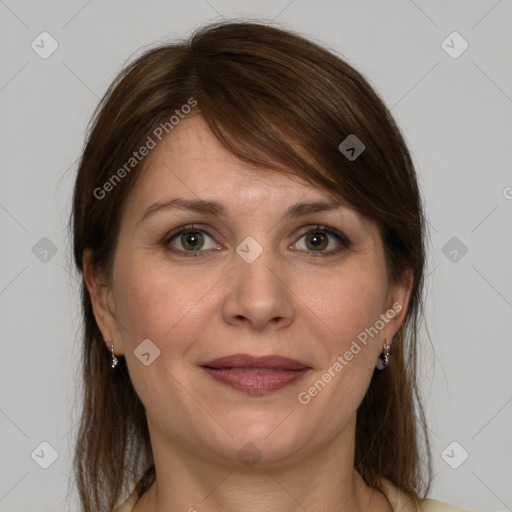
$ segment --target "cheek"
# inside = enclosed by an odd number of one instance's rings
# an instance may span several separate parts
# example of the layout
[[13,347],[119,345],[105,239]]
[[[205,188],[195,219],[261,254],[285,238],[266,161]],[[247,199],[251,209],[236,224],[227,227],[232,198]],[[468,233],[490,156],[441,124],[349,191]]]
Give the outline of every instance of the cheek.
[[[138,394],[145,406],[154,411],[160,408],[158,401],[163,394],[154,390],[173,389],[177,381],[184,382],[187,378],[188,366],[183,364],[199,332],[205,331],[208,326],[210,312],[208,300],[204,300],[205,291],[211,288],[216,282],[209,283],[211,277],[186,275],[154,261],[150,265],[147,259],[127,258],[118,264],[115,296],[117,317],[121,327],[120,331],[126,360],[131,378]],[[134,352],[142,341],[147,339],[151,340],[160,349],[157,357],[148,367],[141,363]],[[178,385],[174,395],[177,401],[180,396]]]
[[128,344],[127,348],[133,350],[143,339],[149,339],[162,349],[162,355],[169,353],[175,354],[185,351],[192,340],[197,337],[197,333],[206,330],[210,321],[213,307],[210,291],[214,289],[221,276],[211,272],[202,272],[195,269],[189,270],[169,265],[165,258],[151,256],[145,257],[142,252],[132,251],[134,255],[120,260],[115,272],[116,282],[116,312],[122,328],[123,342]]
[[386,290],[386,283],[378,271],[377,267],[368,265],[368,267],[346,268],[343,272],[322,281],[322,286],[308,287],[307,298],[308,306],[318,314],[327,328],[326,332],[330,347],[330,352],[335,351],[339,353],[346,350],[354,339],[367,328],[374,325],[380,314],[384,303]]
[[301,394],[298,398],[299,403],[309,411],[303,421],[312,428],[318,418],[322,416],[322,425],[319,431],[328,436],[336,435],[342,425],[348,424],[355,414],[366,392],[374,371],[376,359],[380,350],[379,336],[370,337],[364,332],[378,320],[384,300],[385,289],[378,277],[373,272],[347,272],[333,283],[329,282],[323,292],[318,292],[310,297],[308,305],[316,304],[314,311],[322,321],[318,323],[320,329],[324,325],[323,331],[326,335],[321,341],[323,352],[322,363],[315,373],[300,388]]

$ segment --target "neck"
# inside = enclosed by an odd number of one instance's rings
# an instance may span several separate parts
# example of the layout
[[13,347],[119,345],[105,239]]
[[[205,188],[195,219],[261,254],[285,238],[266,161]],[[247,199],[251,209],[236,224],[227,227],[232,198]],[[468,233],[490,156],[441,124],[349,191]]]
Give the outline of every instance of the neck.
[[170,512],[174,511],[203,512],[237,512],[241,510],[248,512],[303,512],[307,510],[327,510],[349,512],[358,512],[369,510],[391,512],[391,507],[384,495],[368,486],[353,466],[354,454],[353,448],[354,429],[344,433],[330,445],[293,461],[264,463],[264,457],[253,468],[243,467],[239,464],[220,461],[219,456],[204,457],[184,447],[182,443],[164,443],[156,430],[150,427],[155,464],[156,482],[138,502],[133,512]]

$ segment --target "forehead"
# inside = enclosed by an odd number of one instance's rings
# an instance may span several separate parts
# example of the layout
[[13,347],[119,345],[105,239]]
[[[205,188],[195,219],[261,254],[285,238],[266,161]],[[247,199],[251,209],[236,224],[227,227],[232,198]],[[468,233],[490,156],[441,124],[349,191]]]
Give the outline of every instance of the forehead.
[[222,199],[227,204],[235,202],[247,205],[252,202],[263,202],[277,200],[295,201],[299,198],[310,200],[320,199],[339,200],[325,190],[310,183],[290,171],[280,171],[256,167],[240,160],[221,145],[210,131],[201,116],[194,116],[181,121],[169,134],[168,133],[146,158],[137,184],[132,194],[132,202],[141,207],[154,200],[159,200],[171,194],[180,196]]

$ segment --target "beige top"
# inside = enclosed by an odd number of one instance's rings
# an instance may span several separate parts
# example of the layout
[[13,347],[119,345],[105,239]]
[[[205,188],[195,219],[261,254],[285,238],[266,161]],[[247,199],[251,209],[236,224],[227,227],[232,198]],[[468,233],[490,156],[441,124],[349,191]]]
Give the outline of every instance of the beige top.
[[[409,496],[398,488],[387,479],[382,479],[381,483],[383,491],[391,505],[394,512],[472,512],[467,509],[465,509],[439,501],[431,499],[426,499],[421,502],[419,510],[415,510]],[[115,510],[115,512],[132,512],[138,499],[134,490],[125,503]]]

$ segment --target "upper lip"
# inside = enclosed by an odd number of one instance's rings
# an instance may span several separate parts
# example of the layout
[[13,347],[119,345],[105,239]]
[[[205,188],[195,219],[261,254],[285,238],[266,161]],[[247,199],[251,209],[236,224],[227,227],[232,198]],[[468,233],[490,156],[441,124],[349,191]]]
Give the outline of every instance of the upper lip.
[[223,368],[257,368],[283,370],[301,370],[310,368],[310,367],[291,358],[276,355],[260,356],[254,356],[247,354],[235,354],[227,356],[221,357],[201,364],[200,366],[218,369]]

